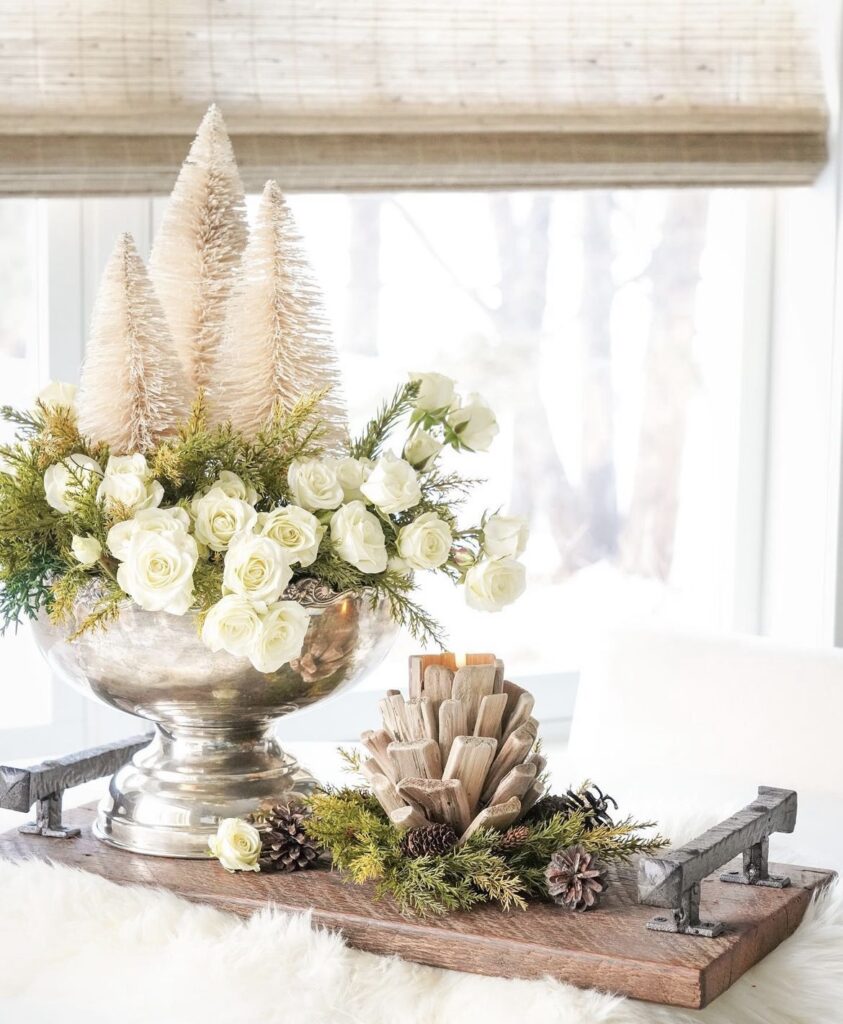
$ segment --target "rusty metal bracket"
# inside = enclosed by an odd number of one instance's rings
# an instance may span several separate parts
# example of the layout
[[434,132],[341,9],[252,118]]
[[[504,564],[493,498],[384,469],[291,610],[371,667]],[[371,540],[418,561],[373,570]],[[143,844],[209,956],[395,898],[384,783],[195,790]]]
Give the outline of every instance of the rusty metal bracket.
[[79,835],[79,829],[65,826],[62,821],[62,801],[65,790],[89,781],[113,774],[135,753],[149,744],[152,735],[144,734],[37,764],[28,768],[0,766],[0,808],[25,812],[35,803],[35,820],[19,826],[19,832],[57,838],[72,838]]
[[724,930],[721,922],[701,922],[699,916],[700,884],[702,880],[740,854],[743,859],[742,870],[721,873],[720,878],[723,882],[784,888],[790,884],[790,878],[770,875],[768,869],[768,836],[775,832],[793,832],[798,808],[796,791],[759,786],[757,800],[683,847],[640,859],[638,870],[638,897],[641,904],[666,909],[669,913],[654,916],[647,924],[648,929],[714,938]]

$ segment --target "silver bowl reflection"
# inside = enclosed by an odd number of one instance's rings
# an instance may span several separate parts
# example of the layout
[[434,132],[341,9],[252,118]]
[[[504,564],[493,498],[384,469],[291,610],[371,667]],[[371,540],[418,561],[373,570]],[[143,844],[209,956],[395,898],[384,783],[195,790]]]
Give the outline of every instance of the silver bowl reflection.
[[242,817],[263,801],[285,799],[313,788],[314,778],[279,747],[272,725],[277,718],[320,701],[348,686],[383,659],[398,631],[383,601],[372,606],[368,595],[337,594],[313,580],[301,580],[288,589],[284,598],[297,600],[310,609],[311,621],[300,658],[271,674],[257,672],[247,659],[208,650],[200,639],[193,616],[144,611],[129,601],[107,628],[88,631],[71,642],[68,638],[95,605],[96,593],[84,594],[77,603],[71,622],[58,628],[44,614],[33,624],[37,642],[52,669],[84,694],[156,724],[151,742],[115,774],[98,810],[94,831],[106,842],[137,852],[167,856],[206,857],[209,837],[223,817]]

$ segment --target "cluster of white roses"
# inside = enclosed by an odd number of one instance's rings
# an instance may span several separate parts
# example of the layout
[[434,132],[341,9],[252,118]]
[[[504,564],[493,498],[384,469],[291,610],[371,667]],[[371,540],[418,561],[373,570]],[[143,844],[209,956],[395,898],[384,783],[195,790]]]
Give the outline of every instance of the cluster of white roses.
[[[494,415],[479,395],[460,401],[449,378],[434,373],[414,375],[419,389],[411,419],[413,430],[400,458],[389,452],[376,459],[327,457],[293,462],[287,480],[292,503],[261,513],[255,507],[261,497],[235,473],[223,470],[212,485],[183,505],[161,509],[164,490],[142,454],[111,456],[104,468],[87,455],[75,454],[48,468],[43,479],[47,502],[59,512],[69,513],[79,495],[98,479],[96,496],[109,508],[131,515],[110,528],[105,545],[118,564],[115,577],[120,588],[143,609],[182,615],[195,605],[194,574],[198,561],[216,553],[223,558],[222,597],[206,613],[201,633],[208,648],[247,657],[259,671],[271,672],[300,655],[308,625],[308,613],[298,603],[281,599],[295,572],[314,564],[326,533],[334,554],[367,575],[440,569],[448,563],[460,573],[470,607],[495,612],[521,595],[525,584],[523,565],[517,561],[527,542],[526,524],[518,518],[495,515],[484,522],[479,552],[456,544],[449,522],[432,511],[421,512],[396,530],[395,555],[389,557],[384,526],[391,516],[409,513],[423,501],[420,474],[429,469],[446,443],[457,449],[486,450],[498,430]],[[91,566],[103,559],[102,544],[94,537],[74,536],[71,550],[80,563]]]

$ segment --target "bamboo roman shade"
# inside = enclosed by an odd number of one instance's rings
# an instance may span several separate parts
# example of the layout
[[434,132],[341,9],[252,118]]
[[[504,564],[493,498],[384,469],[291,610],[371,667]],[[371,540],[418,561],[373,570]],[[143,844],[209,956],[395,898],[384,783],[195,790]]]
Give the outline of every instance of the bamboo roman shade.
[[256,189],[273,176],[287,189],[470,187],[534,187],[672,184],[792,184],[812,181],[825,160],[826,115],[814,39],[802,20],[800,0],[125,0],[0,0],[0,194],[168,193],[193,132],[211,100],[222,107],[247,187]]

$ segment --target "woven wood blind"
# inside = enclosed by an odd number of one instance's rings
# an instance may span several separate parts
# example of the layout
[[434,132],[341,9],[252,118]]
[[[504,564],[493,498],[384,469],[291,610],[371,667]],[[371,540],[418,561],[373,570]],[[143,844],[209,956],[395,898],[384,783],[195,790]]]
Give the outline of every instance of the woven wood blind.
[[825,161],[826,116],[815,46],[798,0],[133,0],[0,0],[0,193],[164,193],[169,190],[194,130],[211,100],[223,109],[247,186],[256,189],[273,176],[287,189],[592,186],[596,185],[803,183],[812,180]]

